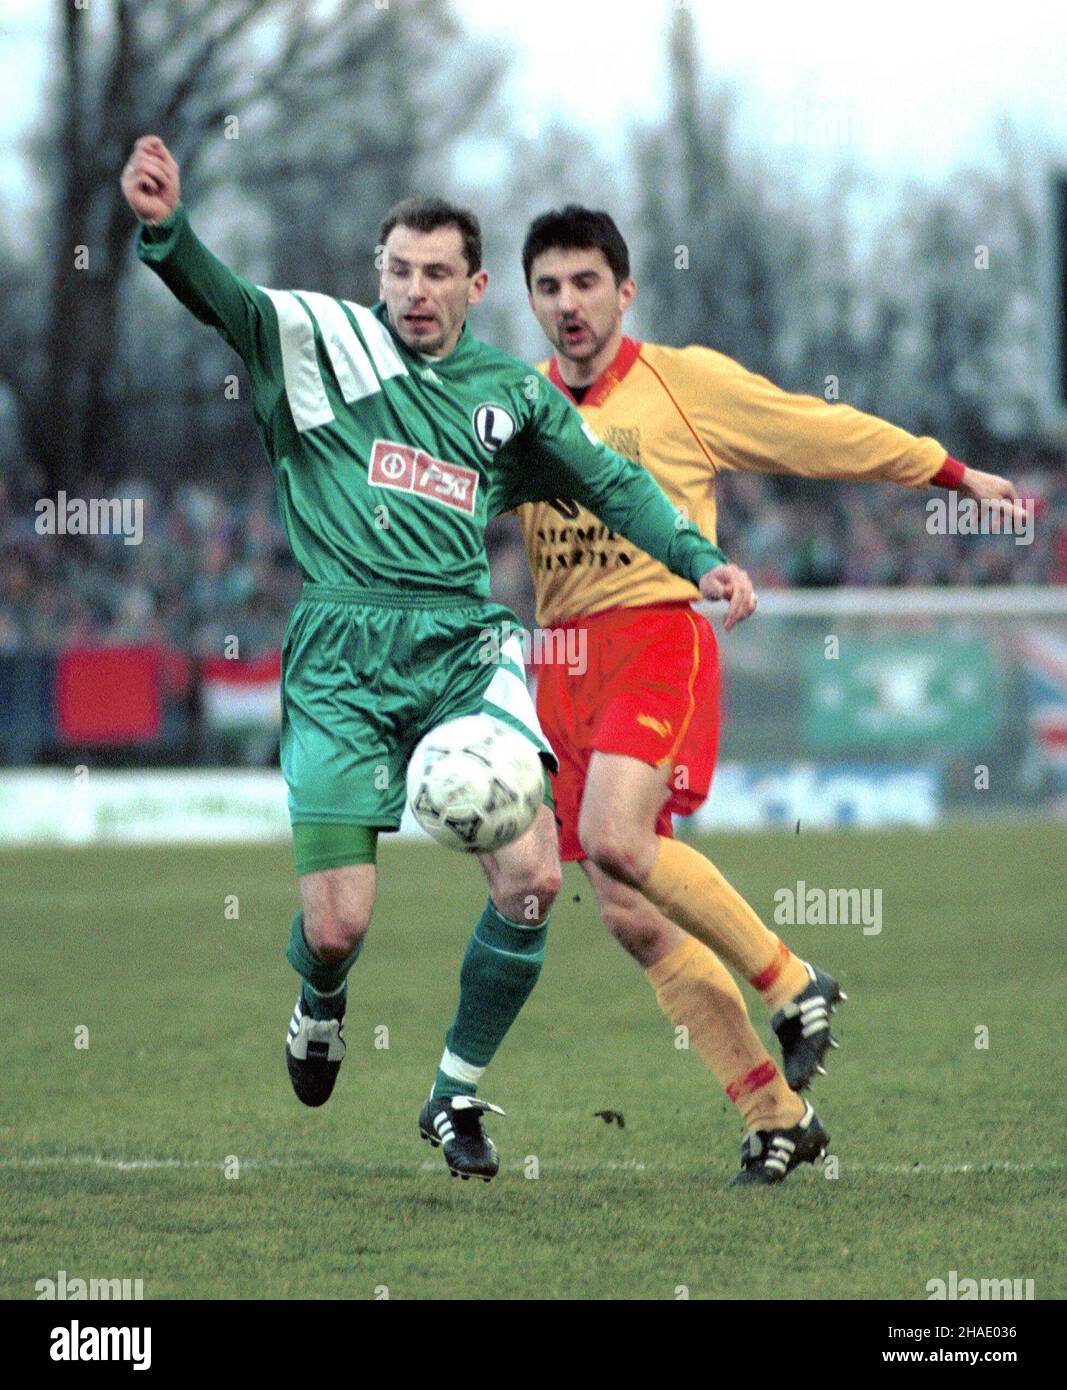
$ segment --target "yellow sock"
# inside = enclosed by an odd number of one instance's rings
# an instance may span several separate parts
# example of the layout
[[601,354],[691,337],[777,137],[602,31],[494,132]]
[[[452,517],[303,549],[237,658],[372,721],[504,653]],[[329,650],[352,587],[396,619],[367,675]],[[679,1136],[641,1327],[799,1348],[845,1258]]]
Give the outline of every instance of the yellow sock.
[[804,1113],[804,1103],[791,1091],[753,1029],[745,1004],[736,982],[710,949],[689,938],[645,972],[656,993],[657,1001],[672,1025],[687,1027],[690,1042],[725,1089],[728,1097],[737,1107],[749,1129],[770,1129],[795,1125]]
[[810,981],[802,962],[764,925],[756,913],[707,858],[684,843],[660,836],[658,855],[641,891],[662,913],[714,951],[755,987],[771,1010],[775,1010],[804,989]]

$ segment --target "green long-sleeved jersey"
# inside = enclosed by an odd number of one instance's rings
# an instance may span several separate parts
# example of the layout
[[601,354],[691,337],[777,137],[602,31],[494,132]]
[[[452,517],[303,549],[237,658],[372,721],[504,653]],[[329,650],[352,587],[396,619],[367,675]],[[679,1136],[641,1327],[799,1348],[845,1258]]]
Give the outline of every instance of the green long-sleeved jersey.
[[198,239],[181,204],[166,222],[141,227],[137,252],[196,317],[215,328],[242,358],[249,372],[255,422],[275,475],[280,512],[294,556],[306,580],[389,593],[415,589],[488,598],[490,573],[483,535],[489,518],[526,502],[572,498],[671,570],[695,583],[707,569],[726,561],[722,552],[682,518],[646,470],[601,445],[575,408],[531,367],[477,340],[465,324],[455,349],[442,359],[410,351],[391,330],[384,304],[368,307],[307,291],[282,291],[255,286],[226,267]]

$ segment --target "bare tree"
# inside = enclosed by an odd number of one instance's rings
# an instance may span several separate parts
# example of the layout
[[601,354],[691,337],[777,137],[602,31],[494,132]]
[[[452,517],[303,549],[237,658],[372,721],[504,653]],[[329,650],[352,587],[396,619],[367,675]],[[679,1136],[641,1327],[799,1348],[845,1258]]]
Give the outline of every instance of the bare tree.
[[668,37],[669,112],[664,124],[642,131],[635,144],[641,179],[644,244],[640,261],[641,281],[654,312],[653,333],[672,343],[705,343],[739,359],[752,369],[772,374],[779,370],[779,346],[793,281],[803,264],[807,237],[798,211],[776,206],[767,192],[768,184],[757,165],[741,166],[731,150],[733,110],[728,92],[709,90],[700,70],[692,17],[688,10],[678,9]]
[[471,46],[445,0],[409,0],[381,9],[359,0],[338,0],[331,6],[273,0],[97,0],[92,7],[60,0],[55,87],[47,128],[34,141],[35,162],[47,173],[46,210],[35,259],[12,265],[1,281],[0,308],[9,327],[0,344],[0,380],[12,394],[26,460],[39,464],[49,489],[75,486],[89,472],[104,478],[125,472],[130,461],[124,416],[126,394],[153,344],[148,333],[135,334],[124,371],[119,307],[130,268],[131,217],[119,190],[118,175],[135,137],[150,130],[162,134],[182,164],[185,192],[198,199],[225,188],[276,206],[277,230],[270,243],[279,271],[313,266],[325,290],[366,228],[347,224],[355,199],[338,197],[338,189],[372,185],[376,214],[383,195],[411,191],[409,181],[480,115],[494,90],[501,66]]

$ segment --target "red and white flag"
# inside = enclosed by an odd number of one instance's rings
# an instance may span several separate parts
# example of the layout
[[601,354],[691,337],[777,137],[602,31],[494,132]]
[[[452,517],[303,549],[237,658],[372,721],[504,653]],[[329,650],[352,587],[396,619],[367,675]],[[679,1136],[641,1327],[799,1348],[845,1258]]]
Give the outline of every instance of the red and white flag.
[[201,663],[202,706],[205,722],[217,732],[228,733],[279,728],[281,719],[280,692],[280,652],[275,652],[253,661],[245,661],[211,658]]

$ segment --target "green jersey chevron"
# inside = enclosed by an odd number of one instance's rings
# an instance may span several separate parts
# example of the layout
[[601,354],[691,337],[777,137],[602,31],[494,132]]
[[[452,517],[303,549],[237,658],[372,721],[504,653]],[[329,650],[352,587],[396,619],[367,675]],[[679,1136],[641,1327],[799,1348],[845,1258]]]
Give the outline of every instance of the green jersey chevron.
[[198,240],[181,205],[166,222],[141,228],[137,253],[197,317],[214,328],[240,354],[249,372],[255,422],[274,472],[281,515],[293,553],[306,580],[392,592],[417,589],[487,598],[490,584],[483,532],[490,517],[528,501],[571,497],[675,572],[695,582],[705,570],[726,560],[722,552],[679,516],[647,471],[601,445],[572,405],[533,369],[477,340],[465,324],[456,348],[444,359],[410,352],[391,330],[383,303],[369,307],[317,293],[260,288],[230,271]]

